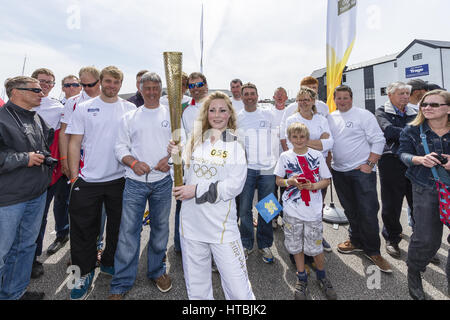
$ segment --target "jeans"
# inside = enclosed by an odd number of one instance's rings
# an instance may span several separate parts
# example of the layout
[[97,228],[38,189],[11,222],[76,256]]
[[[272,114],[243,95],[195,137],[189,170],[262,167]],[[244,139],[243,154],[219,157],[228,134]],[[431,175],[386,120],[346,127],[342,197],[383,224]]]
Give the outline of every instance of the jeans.
[[[379,164],[379,169],[381,189],[382,212],[383,226],[382,234],[386,241],[397,244],[401,241],[400,235],[403,231],[400,219],[404,197],[406,197],[409,207],[412,207],[412,188],[409,179],[405,177],[405,175],[407,168],[396,155],[386,154],[381,157]],[[413,212],[410,213],[413,217]]]
[[[240,196],[239,216],[241,221],[240,230],[243,247],[249,250],[253,249],[254,241],[254,233],[252,208],[255,189],[258,189],[258,202],[275,191],[275,175],[262,175],[259,170],[248,169],[247,178],[242,192]],[[272,223],[266,223],[264,219],[258,214],[257,239],[258,248],[261,249],[271,247],[273,243],[273,232]]]
[[56,238],[61,240],[69,234],[68,200],[70,191],[70,185],[67,184],[67,178],[63,175],[58,181],[47,189],[47,194],[45,208],[39,235],[37,240],[36,257],[42,255],[42,248],[47,222],[47,217],[50,205],[53,199],[54,199],[53,211],[55,220],[55,224]]
[[36,240],[38,236],[40,228],[46,200],[46,192],[35,199],[9,206],[4,207],[0,207],[0,300],[17,300],[24,294],[30,281],[32,266],[36,248]]
[[172,194],[172,181],[170,176],[159,181],[152,183],[146,183],[140,182],[130,179],[126,180],[123,198],[123,210],[118,243],[116,253],[114,259],[115,273],[111,283],[111,294],[121,294],[129,291],[132,287],[136,278],[138,267],[140,248],[140,242],[143,218],[147,201],[148,201],[150,210],[150,239],[148,245],[147,260],[147,277],[151,279],[157,279],[167,271],[163,259],[166,252],[169,234],[169,218],[171,206]]
[[350,224],[349,231],[350,240],[354,246],[361,248],[368,256],[380,255],[380,243],[378,216],[379,205],[376,187],[376,172],[368,174],[364,173],[359,170],[354,170],[347,172],[339,172],[332,169],[333,180],[339,200],[344,209],[344,212]]
[[[437,190],[433,189],[423,188],[417,184],[413,183],[412,187],[413,191],[414,215],[415,224],[409,245],[407,262],[408,272],[423,272],[433,257],[435,256],[441,245],[444,225],[440,220],[439,213],[439,198]],[[447,279],[450,279],[449,260],[447,261]]]

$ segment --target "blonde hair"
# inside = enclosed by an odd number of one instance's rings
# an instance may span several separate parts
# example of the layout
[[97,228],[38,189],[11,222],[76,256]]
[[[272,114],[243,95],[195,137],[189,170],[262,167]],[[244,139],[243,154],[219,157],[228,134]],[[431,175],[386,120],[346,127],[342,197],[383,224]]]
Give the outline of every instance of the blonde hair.
[[124,76],[121,70],[114,66],[108,66],[101,71],[100,76],[100,81],[102,82],[105,75],[109,75],[113,77],[115,79],[122,81]]
[[[450,93],[444,90],[432,90],[434,91],[427,92],[418,103],[419,109],[418,113],[416,117],[410,124],[412,126],[419,126],[425,122],[426,120],[425,116],[423,114],[422,110],[420,106],[424,102],[425,98],[429,96],[436,95],[443,97],[447,105],[450,105]],[[449,126],[449,124],[447,121],[447,126]]]
[[294,122],[296,123],[292,123],[287,129],[288,139],[290,140],[292,134],[297,133],[304,135],[309,139],[310,137],[310,135],[308,127],[304,124],[299,122]]
[[230,98],[223,92],[218,91],[209,95],[204,102],[198,116],[197,121],[201,122],[201,127],[194,126],[193,132],[186,146],[185,163],[189,168],[192,154],[197,146],[205,141],[206,137],[205,133],[212,128],[208,120],[208,112],[210,105],[213,102],[211,101],[220,99],[224,100],[230,111],[230,117],[227,126],[227,130],[231,130],[233,134],[237,127],[237,120],[236,113],[232,105]]
[[[314,103],[312,107],[313,114],[317,114],[317,109],[315,105],[315,100],[316,102],[317,95],[315,91],[305,86],[301,86],[299,91],[298,92],[296,98],[297,103],[302,95],[308,95]],[[300,113],[300,107],[298,107],[296,111]]]
[[96,80],[99,80],[100,78],[100,71],[96,68],[93,66],[86,66],[88,67],[84,67],[79,70],[79,77],[80,79],[83,73],[88,73],[92,75]]

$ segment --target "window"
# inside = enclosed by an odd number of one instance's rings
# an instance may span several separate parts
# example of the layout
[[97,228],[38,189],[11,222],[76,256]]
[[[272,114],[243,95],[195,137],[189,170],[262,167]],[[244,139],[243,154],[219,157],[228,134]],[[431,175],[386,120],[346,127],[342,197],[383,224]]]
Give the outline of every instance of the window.
[[347,82],[347,79],[346,74],[344,74],[342,80],[343,83]]
[[374,100],[375,98],[375,89],[373,88],[366,88],[365,91],[365,100]]
[[387,89],[388,88],[384,87],[380,89],[380,92],[381,96],[386,96],[387,94]]
[[394,68],[397,68],[398,66],[397,62],[394,62]]
[[417,54],[413,55],[413,59],[414,61],[419,60],[423,59],[422,58],[422,53]]

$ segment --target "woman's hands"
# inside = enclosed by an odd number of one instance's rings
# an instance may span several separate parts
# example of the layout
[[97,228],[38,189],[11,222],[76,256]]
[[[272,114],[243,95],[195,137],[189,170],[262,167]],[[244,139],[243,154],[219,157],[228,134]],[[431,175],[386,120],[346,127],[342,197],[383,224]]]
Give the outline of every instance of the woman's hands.
[[182,201],[191,199],[195,197],[196,189],[196,185],[186,185],[182,186],[173,188],[173,195],[175,196],[176,200],[180,200]]

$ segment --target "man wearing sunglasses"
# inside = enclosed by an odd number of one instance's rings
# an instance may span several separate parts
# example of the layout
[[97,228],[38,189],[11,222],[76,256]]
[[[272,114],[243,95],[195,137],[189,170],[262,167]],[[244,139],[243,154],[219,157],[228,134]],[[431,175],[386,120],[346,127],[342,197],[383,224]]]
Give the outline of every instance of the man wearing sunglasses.
[[69,75],[62,79],[62,91],[63,91],[65,95],[61,102],[64,106],[65,105],[68,99],[79,94],[80,94],[82,87],[80,83],[80,81],[77,76],[73,75]]
[[197,120],[198,114],[204,100],[208,94],[208,86],[206,78],[202,73],[198,72],[194,72],[189,75],[188,80],[188,87],[190,94],[192,98],[189,106],[184,109],[182,116],[182,121],[186,132],[186,136],[189,137],[189,134],[193,131],[195,122]]
[[[37,246],[35,258],[33,265],[32,278],[38,278],[44,274],[44,269],[42,263],[38,261],[37,257],[41,255],[43,242],[47,221],[47,216],[50,205],[54,197],[53,211],[56,223],[55,228],[57,233],[57,237],[68,240],[68,231],[69,227],[68,216],[68,209],[67,202],[69,191],[67,187],[67,179],[62,175],[60,161],[54,168],[51,182],[47,192],[47,196],[43,219],[39,236],[37,240]],[[58,140],[61,116],[64,107],[58,100],[49,96],[50,93],[54,87],[55,81],[55,76],[51,70],[45,68],[41,68],[33,71],[32,78],[38,79],[44,95],[39,106],[33,107],[32,111],[36,111],[55,132],[55,137],[53,142],[50,146],[51,158],[60,159],[59,151]]]
[[45,156],[37,152],[50,152],[49,146],[53,140],[53,131],[42,118],[31,109],[39,106],[44,95],[37,79],[19,76],[9,79],[5,84],[7,94],[9,102],[0,109],[0,280],[0,300],[31,299],[36,300],[44,298],[44,292],[26,292],[30,280],[36,248],[36,241],[40,229],[46,201],[47,189],[51,180],[52,168],[43,163]]

